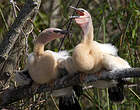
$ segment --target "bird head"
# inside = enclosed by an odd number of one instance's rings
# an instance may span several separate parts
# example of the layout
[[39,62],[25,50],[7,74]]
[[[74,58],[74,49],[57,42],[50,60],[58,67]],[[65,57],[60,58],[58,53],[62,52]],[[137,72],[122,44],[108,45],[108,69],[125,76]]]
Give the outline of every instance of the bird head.
[[72,16],[69,18],[74,19],[75,19],[76,23],[81,27],[84,33],[85,35],[87,31],[88,31],[90,23],[91,25],[92,23],[91,14],[90,16],[89,12],[82,8],[76,8],[71,6],[70,8],[74,9],[78,15],[79,16]]
[[57,28],[50,28],[43,30],[39,35],[39,36],[37,40],[38,41],[41,43],[45,44],[46,43],[50,41],[54,40],[58,38],[63,38],[65,34],[68,34],[68,31]]

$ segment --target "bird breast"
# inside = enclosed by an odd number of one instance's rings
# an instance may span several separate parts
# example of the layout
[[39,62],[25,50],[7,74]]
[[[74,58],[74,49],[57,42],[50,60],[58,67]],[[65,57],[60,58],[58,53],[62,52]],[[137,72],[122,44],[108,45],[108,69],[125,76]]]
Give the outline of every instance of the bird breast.
[[77,70],[84,72],[91,71],[95,70],[93,71],[95,71],[99,69],[100,69],[100,65],[102,57],[102,55],[99,49],[94,44],[88,45],[82,44],[82,43],[78,45],[77,45],[74,50],[72,57],[74,63],[77,68]]
[[36,83],[41,84],[47,83],[56,78],[57,77],[56,66],[56,61],[51,54],[52,53],[46,53],[44,54],[39,56],[35,56],[34,54],[35,59],[34,62],[33,61],[31,65],[29,62],[29,73],[31,77]]

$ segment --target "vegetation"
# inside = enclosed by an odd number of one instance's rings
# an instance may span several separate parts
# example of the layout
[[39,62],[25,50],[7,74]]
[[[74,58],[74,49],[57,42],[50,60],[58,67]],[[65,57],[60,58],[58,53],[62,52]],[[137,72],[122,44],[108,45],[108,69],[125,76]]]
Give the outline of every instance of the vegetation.
[[[140,67],[140,4],[139,0],[115,0],[117,1],[111,0],[80,0],[79,7],[86,9],[92,16],[92,20],[93,20],[95,40],[100,42],[107,43],[111,43],[118,48],[119,56],[127,60],[132,67]],[[39,32],[49,27],[57,27],[61,28],[66,29],[69,20],[69,16],[71,16],[73,12],[68,6],[75,6],[78,0],[42,0],[41,6],[37,16],[36,17],[34,23],[33,21],[34,27],[33,32],[29,36],[26,40],[25,38],[26,44],[23,53],[17,65],[14,69],[16,70],[23,69],[26,63],[26,55],[32,51],[34,38],[39,34]],[[81,105],[83,110],[140,110],[140,85],[130,88],[125,88],[125,94],[126,98],[123,104],[113,104],[108,98],[108,89],[98,89],[94,88],[83,91],[85,95],[81,97],[79,101]],[[11,107],[21,109],[28,109],[33,108],[39,110],[57,110],[56,106],[58,103],[57,98],[47,97],[45,93],[37,94],[30,99],[26,98],[22,100],[11,105]],[[12,3],[7,0],[0,0],[0,43],[4,36],[9,29],[11,24],[15,21],[15,13],[13,9]],[[66,38],[62,47],[62,50],[66,49],[70,51],[78,44],[81,38],[81,30],[73,21],[71,30],[72,34],[69,38]],[[58,39],[48,44],[46,48],[51,50],[58,51],[58,47],[60,46],[60,40]],[[24,4],[25,0],[16,0],[16,13],[19,13],[18,9],[21,9]],[[132,79],[132,82],[139,84],[140,79]],[[10,85],[15,85],[14,81],[11,79]]]

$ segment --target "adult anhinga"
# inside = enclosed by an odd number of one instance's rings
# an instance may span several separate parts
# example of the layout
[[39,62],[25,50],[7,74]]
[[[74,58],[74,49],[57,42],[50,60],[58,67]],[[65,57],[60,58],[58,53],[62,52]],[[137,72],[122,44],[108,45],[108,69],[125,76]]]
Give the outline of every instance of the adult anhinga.
[[[118,56],[117,55],[117,49],[113,46],[110,44],[102,44],[95,41],[93,41],[94,36],[93,31],[92,19],[90,14],[85,10],[81,8],[77,8],[71,7],[71,8],[75,9],[78,15],[79,16],[71,16],[72,19],[75,19],[76,23],[80,26],[83,32],[82,40],[75,48],[72,55],[73,63],[74,63],[77,70],[85,73],[89,73],[93,74],[102,71],[103,69],[113,71],[117,69],[119,69],[130,68],[129,64],[123,59]],[[121,87],[117,87],[109,88],[109,99],[115,102],[119,102],[123,100],[124,96],[123,97],[123,93],[122,89],[123,88],[122,84]],[[104,87],[104,83],[98,82],[100,83],[97,83],[96,87],[98,87],[98,84],[103,87]],[[118,86],[120,85],[118,81]]]

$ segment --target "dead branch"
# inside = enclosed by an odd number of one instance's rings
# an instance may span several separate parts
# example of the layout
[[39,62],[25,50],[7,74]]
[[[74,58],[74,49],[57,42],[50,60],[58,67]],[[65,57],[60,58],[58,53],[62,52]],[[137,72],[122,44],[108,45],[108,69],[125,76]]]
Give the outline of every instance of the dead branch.
[[8,78],[9,80],[11,73],[12,75],[14,68],[15,70],[15,65],[17,65],[17,61],[18,62],[22,52],[23,52],[25,45],[26,45],[24,39],[25,37],[23,36],[29,36],[29,34],[33,29],[33,27],[31,23],[29,23],[28,19],[33,20],[34,20],[35,17],[38,11],[41,1],[42,0],[26,0],[26,2],[24,6],[19,13],[14,22],[9,31],[4,38],[4,39],[0,45],[0,81],[1,81],[0,85],[0,89],[5,87],[5,84],[8,84]]
[[[72,19],[70,19],[68,23],[67,28],[67,29],[65,30],[70,31],[72,27]],[[67,35],[69,38],[69,34],[66,34],[64,37],[64,39],[63,37],[60,43],[60,45],[58,49],[59,50],[60,50],[63,44],[66,37]],[[78,1],[75,7],[77,8],[80,3],[81,0],[78,0]],[[76,11],[74,10],[72,14],[72,17],[74,15]]]
[[[83,83],[90,83],[90,84],[99,80],[103,80],[107,81],[116,80],[118,79],[131,77],[132,78],[136,77],[140,77],[140,68],[130,68],[128,69],[112,71],[103,72],[99,75],[87,75],[83,81],[80,81],[80,73],[77,73],[75,76],[71,77],[66,77],[64,81],[64,78],[58,79],[55,81],[55,84],[53,90],[56,90],[64,88],[75,85]],[[51,90],[53,89],[51,88],[47,85],[41,85],[36,92],[33,92],[30,85],[25,85],[27,86],[22,86],[15,88],[11,88],[7,89],[0,93],[0,107],[1,107],[5,106],[14,102],[22,99],[26,97],[30,97],[37,93],[45,92],[49,95]],[[28,72],[26,71],[22,71],[24,74]]]
[[0,45],[0,62],[7,60],[9,55],[10,50],[12,49],[16,41],[17,40],[22,28],[23,28],[24,25],[27,20],[27,19],[31,18],[31,16],[33,13],[37,11],[40,5],[41,0],[27,0],[24,6],[20,12],[19,13],[15,20],[6,36],[5,36],[3,41]]

